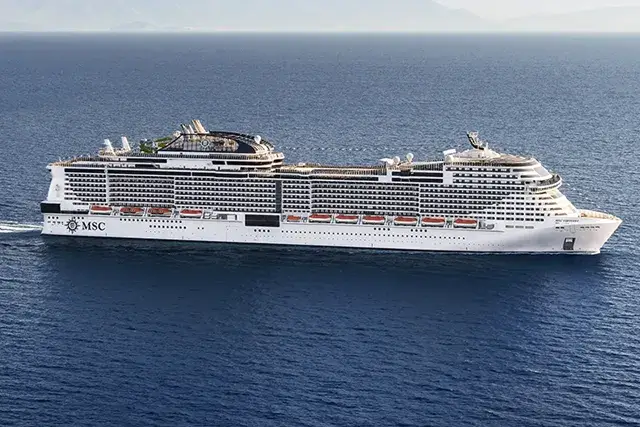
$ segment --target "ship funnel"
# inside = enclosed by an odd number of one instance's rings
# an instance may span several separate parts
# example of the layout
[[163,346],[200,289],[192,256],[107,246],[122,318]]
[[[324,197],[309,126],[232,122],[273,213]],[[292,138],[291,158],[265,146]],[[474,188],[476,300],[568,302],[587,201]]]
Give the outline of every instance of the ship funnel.
[[197,133],[207,133],[204,127],[199,120],[195,119],[196,120],[192,120],[192,122],[193,126]]
[[131,151],[131,147],[126,136],[122,136],[121,139],[122,145],[122,149],[127,152],[129,152]]
[[110,140],[108,139],[104,139],[104,154],[115,155],[115,152],[112,144]]

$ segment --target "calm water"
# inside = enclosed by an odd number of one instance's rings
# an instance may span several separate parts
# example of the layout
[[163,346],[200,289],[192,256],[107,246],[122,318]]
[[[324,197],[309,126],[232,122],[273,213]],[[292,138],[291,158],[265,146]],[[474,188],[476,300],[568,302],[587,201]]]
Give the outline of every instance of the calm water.
[[[637,425],[640,421],[640,285],[637,148],[640,131],[640,37],[344,36],[20,36],[0,35],[0,266],[0,425],[55,425],[376,426],[475,425],[536,426]],[[443,149],[465,147],[464,131],[478,129],[497,150],[534,155],[565,178],[564,190],[577,206],[610,211],[626,220],[599,257],[463,255],[251,247],[144,242],[44,239],[38,233],[39,205],[48,188],[47,161],[96,151],[105,136],[116,140],[123,132],[133,140],[165,134],[190,118],[200,118],[207,127],[258,133],[274,141],[290,159],[353,164],[411,152],[419,159],[440,156]]]

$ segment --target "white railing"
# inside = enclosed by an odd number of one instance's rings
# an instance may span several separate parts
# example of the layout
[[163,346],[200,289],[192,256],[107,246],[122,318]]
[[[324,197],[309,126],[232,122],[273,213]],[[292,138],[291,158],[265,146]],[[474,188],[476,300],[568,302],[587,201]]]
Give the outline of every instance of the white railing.
[[583,209],[578,211],[581,217],[589,218],[608,219],[616,219],[615,215],[608,214],[601,212],[589,210],[585,210]]

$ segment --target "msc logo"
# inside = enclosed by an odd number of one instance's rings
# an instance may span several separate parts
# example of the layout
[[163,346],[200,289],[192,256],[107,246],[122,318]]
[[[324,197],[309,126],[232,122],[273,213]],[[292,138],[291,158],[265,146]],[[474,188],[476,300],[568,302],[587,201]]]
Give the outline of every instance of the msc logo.
[[64,224],[70,233],[74,234],[77,230],[88,231],[104,231],[107,225],[103,222],[87,221],[83,221],[79,222],[74,219],[70,219]]
[[78,228],[78,224],[76,220],[75,222],[75,219],[69,219],[65,224],[65,225],[69,232],[73,234],[74,233],[76,232]]

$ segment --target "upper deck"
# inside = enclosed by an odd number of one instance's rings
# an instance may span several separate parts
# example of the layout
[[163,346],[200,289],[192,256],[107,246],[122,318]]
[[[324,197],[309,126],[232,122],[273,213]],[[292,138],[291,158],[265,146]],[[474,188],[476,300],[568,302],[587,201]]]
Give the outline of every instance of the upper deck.
[[232,132],[214,131],[199,133],[179,133],[167,144],[157,148],[156,152],[177,152],[190,153],[194,152],[201,153],[223,153],[246,154],[265,154],[275,151],[272,144],[258,135],[254,136],[246,134]]
[[198,120],[193,120],[189,125],[181,124],[181,130],[169,136],[152,140],[141,140],[139,149],[133,150],[124,136],[121,148],[114,148],[109,140],[105,140],[105,146],[97,155],[78,157],[53,163],[52,166],[114,167],[123,168],[206,169],[247,171],[252,169],[288,176],[365,176],[378,177],[391,174],[395,175],[428,174],[468,170],[478,172],[527,172],[533,174],[527,177],[536,180],[548,179],[551,175],[533,158],[500,153],[489,149],[486,143],[480,141],[476,133],[468,133],[473,148],[464,151],[448,150],[443,152],[443,159],[431,161],[415,161],[410,153],[402,160],[398,157],[380,159],[381,165],[328,165],[312,163],[284,164],[284,154],[277,151],[272,143],[258,135],[223,131],[207,131]]

